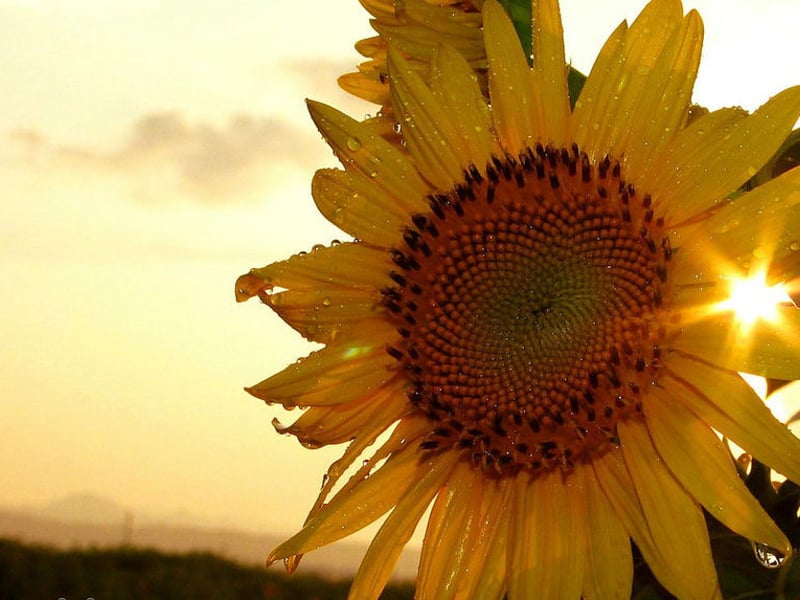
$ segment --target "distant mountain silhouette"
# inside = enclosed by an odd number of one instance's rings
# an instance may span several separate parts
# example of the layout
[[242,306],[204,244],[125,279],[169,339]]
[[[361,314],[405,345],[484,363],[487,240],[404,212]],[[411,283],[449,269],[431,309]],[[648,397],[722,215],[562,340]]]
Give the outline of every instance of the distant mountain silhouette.
[[[166,522],[162,519],[139,519],[134,512],[107,498],[88,493],[61,498],[42,507],[28,508],[0,508],[0,537],[64,549],[77,548],[110,548],[127,546],[173,552],[207,551],[243,564],[262,565],[268,552],[285,538],[273,535],[256,535],[231,528],[196,526]],[[302,572],[319,574],[329,578],[348,578],[354,575],[366,549],[364,544],[341,542],[304,555],[300,568]],[[417,550],[406,550],[401,557],[395,571],[395,580],[409,580],[415,577],[419,555]]]
[[80,494],[69,495],[52,501],[44,505],[41,509],[35,510],[41,516],[72,523],[89,523],[97,525],[111,524],[118,525],[123,522],[129,510],[112,500],[89,492]]

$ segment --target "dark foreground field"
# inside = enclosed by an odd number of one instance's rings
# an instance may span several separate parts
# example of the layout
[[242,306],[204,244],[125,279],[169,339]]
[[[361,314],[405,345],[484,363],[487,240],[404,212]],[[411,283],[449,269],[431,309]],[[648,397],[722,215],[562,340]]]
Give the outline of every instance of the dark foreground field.
[[[0,539],[0,600],[112,600],[205,600],[334,600],[346,598],[350,581],[331,581],[315,576],[298,574],[287,576],[277,568],[269,569],[244,566],[217,557],[209,553],[169,554],[156,551],[126,548],[95,550],[58,550]],[[393,584],[380,596],[384,600],[404,600],[413,598],[413,586]]]

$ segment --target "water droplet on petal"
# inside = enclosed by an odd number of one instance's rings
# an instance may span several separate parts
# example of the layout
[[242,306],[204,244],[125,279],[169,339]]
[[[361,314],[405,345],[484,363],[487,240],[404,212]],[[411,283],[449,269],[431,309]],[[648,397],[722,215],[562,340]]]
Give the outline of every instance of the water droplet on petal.
[[347,138],[346,144],[348,149],[354,152],[359,150],[362,146],[361,142],[358,138],[354,137]]
[[324,297],[322,301],[322,306],[325,307],[330,307],[332,303],[332,301],[330,297]]
[[784,555],[778,551],[762,543],[757,542],[753,542],[752,545],[756,560],[765,568],[775,569],[782,566],[786,559]]

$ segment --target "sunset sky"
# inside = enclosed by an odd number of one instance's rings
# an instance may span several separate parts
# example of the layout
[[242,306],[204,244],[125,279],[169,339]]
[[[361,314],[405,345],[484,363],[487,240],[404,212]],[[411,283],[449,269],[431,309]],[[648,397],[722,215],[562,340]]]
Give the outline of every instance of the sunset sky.
[[[334,80],[360,62],[352,43],[371,34],[365,13],[356,0],[193,2],[185,0],[0,0],[0,34],[5,50],[0,61],[0,257],[2,344],[0,348],[0,505],[38,505],[67,494],[86,492],[104,495],[135,511],[166,513],[184,510],[211,523],[262,532],[289,533],[301,524],[328,465],[342,449],[305,450],[293,439],[276,434],[270,423],[275,416],[287,424],[297,416],[263,404],[242,391],[312,349],[257,301],[236,305],[233,293],[235,277],[246,271],[343,235],[316,213],[308,190],[314,169],[336,163],[307,117],[303,98],[318,98],[360,118],[376,109],[339,91]],[[686,0],[685,8],[699,8],[706,24],[706,48],[694,100],[711,108],[734,104],[753,109],[784,88],[800,82],[800,55],[796,50],[800,13],[798,0]],[[562,0],[567,53],[577,68],[587,73],[603,40],[623,18],[633,19],[644,4],[642,0]]]

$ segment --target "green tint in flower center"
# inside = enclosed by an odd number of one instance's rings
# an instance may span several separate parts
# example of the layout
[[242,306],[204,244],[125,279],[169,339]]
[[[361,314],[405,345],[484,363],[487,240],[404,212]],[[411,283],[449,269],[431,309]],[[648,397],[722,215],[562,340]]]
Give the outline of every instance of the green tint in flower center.
[[640,412],[639,394],[656,376],[662,330],[658,320],[664,301],[671,250],[660,219],[655,218],[649,196],[638,197],[636,190],[622,179],[619,164],[607,159],[594,166],[576,146],[569,150],[538,146],[516,158],[495,159],[483,172],[473,167],[465,179],[448,194],[430,198],[431,213],[415,216],[404,234],[405,248],[393,250],[393,259],[399,270],[391,274],[397,285],[384,291],[384,303],[403,340],[389,351],[408,372],[411,383],[410,399],[433,422],[430,434],[422,444],[427,448],[458,447],[477,464],[505,473],[523,467],[537,471],[570,466],[616,444],[616,423]]

